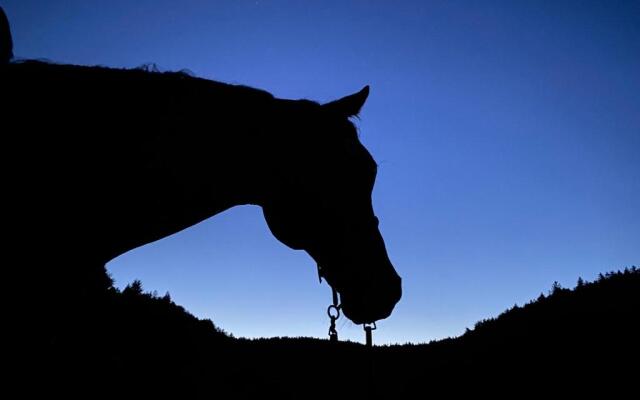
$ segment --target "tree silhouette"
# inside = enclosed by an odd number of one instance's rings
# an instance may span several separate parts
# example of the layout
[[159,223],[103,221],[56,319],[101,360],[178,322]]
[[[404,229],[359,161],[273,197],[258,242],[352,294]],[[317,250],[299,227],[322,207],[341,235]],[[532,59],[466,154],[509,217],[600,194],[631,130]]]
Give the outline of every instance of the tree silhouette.
[[123,294],[128,295],[140,296],[143,295],[143,289],[142,282],[137,279],[132,282],[132,283],[127,285],[123,291]]

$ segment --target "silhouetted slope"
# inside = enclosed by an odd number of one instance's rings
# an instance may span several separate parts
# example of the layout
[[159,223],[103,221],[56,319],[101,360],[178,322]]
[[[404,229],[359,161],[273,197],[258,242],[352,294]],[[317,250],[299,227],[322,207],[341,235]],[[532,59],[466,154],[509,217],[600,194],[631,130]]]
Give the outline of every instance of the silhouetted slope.
[[[629,269],[618,273],[610,273],[599,278],[596,282],[586,284],[582,283],[573,290],[563,289],[555,284],[548,298],[542,295],[535,301],[529,303],[523,307],[515,307],[503,313],[497,318],[479,322],[473,331],[464,334],[463,339],[468,341],[490,343],[497,346],[510,346],[515,348],[519,340],[529,340],[529,345],[520,351],[532,356],[539,353],[541,345],[557,344],[563,342],[566,350],[573,349],[576,356],[598,350],[598,345],[604,338],[632,339],[629,335],[637,328],[640,293],[640,275],[636,269]],[[601,346],[601,350],[609,351],[604,347],[615,346],[615,341]]]
[[121,292],[113,288],[109,277],[93,278],[93,282],[102,282],[102,289],[78,294],[71,308],[61,311],[57,329],[43,328],[39,335],[45,346],[28,378],[48,383],[32,389],[81,394],[89,387],[115,395],[125,393],[145,396],[175,394],[188,398],[217,396],[223,398],[360,398],[364,396],[394,398],[430,397],[438,393],[448,395],[509,393],[511,387],[526,388],[526,393],[556,391],[576,393],[606,388],[609,393],[631,387],[637,378],[640,272],[635,268],[602,276],[595,283],[582,283],[573,290],[554,287],[550,293],[522,307],[514,307],[496,318],[483,321],[459,338],[418,345],[385,346],[368,349],[358,344],[346,342],[336,344],[310,338],[235,339],[206,320],[199,320],[171,301],[168,295],[161,297],[143,292],[140,282],[135,282]]
[[[640,273],[635,267],[621,272],[608,273],[592,283],[585,283],[580,279],[578,287],[571,290],[554,285],[548,297],[543,295],[522,307],[515,306],[498,317],[480,322],[461,337],[420,346],[405,346],[403,358],[429,360],[422,373],[416,372],[406,384],[413,389],[428,381],[444,391],[444,385],[462,377],[467,384],[474,382],[481,388],[488,385],[495,390],[504,390],[506,384],[528,387],[528,391],[548,390],[581,391],[607,388],[611,391],[631,386],[637,378],[640,296]],[[470,392],[470,387],[465,385],[455,385],[452,391]],[[396,349],[392,347],[388,351],[393,353]]]
[[[172,392],[190,393],[198,388],[195,377],[202,378],[196,372],[211,361],[200,358],[204,354],[209,355],[212,350],[231,341],[231,337],[207,320],[200,320],[172,302],[168,294],[163,297],[143,292],[140,282],[136,281],[121,292],[111,286],[111,279],[104,279],[109,282],[109,287],[90,293],[75,294],[75,301],[69,301],[70,306],[60,311],[53,327],[43,326],[42,338],[47,344],[45,352],[39,356],[38,364],[47,366],[42,378],[52,386],[66,393],[82,393],[87,386],[102,387],[105,392],[117,393],[121,390],[148,395],[155,393]],[[221,367],[214,364],[207,366],[209,371],[215,371]]]
[[[637,378],[640,296],[640,273],[635,267],[621,272],[609,273],[592,283],[582,284],[572,291],[554,286],[549,296],[541,296],[523,307],[514,307],[496,318],[480,322],[461,337],[426,344],[376,347],[371,353],[361,346],[346,344],[332,355],[330,346],[323,351],[319,344],[304,352],[297,340],[265,340],[254,346],[257,355],[261,351],[270,355],[261,359],[277,357],[286,365],[306,365],[303,369],[290,368],[286,375],[295,377],[293,386],[314,387],[315,383],[307,375],[333,380],[330,376],[347,377],[350,384],[339,393],[357,395],[368,391],[380,397],[393,398],[417,398],[437,395],[497,395],[567,393],[577,394],[600,390],[610,394],[632,388]],[[316,360],[307,368],[304,358]],[[512,387],[518,387],[519,392],[512,392]]]

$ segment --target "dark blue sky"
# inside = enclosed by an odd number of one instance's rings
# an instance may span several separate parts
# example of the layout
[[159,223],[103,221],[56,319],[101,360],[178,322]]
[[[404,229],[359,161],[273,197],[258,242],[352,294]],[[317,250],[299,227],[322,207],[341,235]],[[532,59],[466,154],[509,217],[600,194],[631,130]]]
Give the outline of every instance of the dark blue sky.
[[[91,0],[45,1],[12,0],[1,2],[11,21],[17,58],[44,58],[59,62],[125,67],[154,62],[163,70],[188,69],[200,77],[263,88],[280,97],[327,101],[371,85],[371,94],[358,122],[361,138],[380,165],[373,201],[391,258],[404,281],[404,296],[392,317],[378,324],[376,342],[422,341],[460,334],[475,322],[545,293],[554,281],[572,287],[579,276],[591,280],[599,272],[640,264],[640,5],[639,1],[481,1],[241,1]],[[325,313],[331,290],[318,284],[314,263],[306,254],[285,248],[269,232],[258,207],[237,207],[176,235],[125,254],[107,265],[120,287],[138,277],[148,290],[169,291],[176,302],[239,336],[325,336],[329,325]],[[363,340],[361,328],[343,320],[337,324],[342,337]]]

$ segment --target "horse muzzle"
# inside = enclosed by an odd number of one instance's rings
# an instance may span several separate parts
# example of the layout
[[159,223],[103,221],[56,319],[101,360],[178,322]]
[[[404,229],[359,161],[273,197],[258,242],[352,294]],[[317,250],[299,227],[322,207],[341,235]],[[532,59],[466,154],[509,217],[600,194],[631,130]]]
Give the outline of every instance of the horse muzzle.
[[400,299],[402,294],[401,278],[397,275],[385,282],[384,289],[380,288],[365,292],[355,292],[345,291],[340,293],[341,303],[341,308],[344,315],[356,324],[372,323],[389,317]]

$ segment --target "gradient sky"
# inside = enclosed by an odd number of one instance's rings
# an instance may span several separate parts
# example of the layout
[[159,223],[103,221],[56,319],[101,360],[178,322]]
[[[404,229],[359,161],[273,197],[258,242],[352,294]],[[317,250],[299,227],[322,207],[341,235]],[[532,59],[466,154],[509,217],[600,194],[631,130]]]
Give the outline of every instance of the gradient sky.
[[[418,342],[458,335],[476,322],[546,293],[554,281],[573,288],[578,277],[593,280],[598,273],[640,264],[640,2],[636,1],[256,1],[78,0],[56,1],[1,0],[12,26],[16,57],[129,68],[154,61],[161,70],[188,69],[199,77],[259,87],[279,97],[328,101],[371,85],[371,94],[358,122],[361,140],[380,164],[373,201],[391,258],[403,280],[405,295],[390,318],[379,323],[374,342]],[[147,290],[169,291],[173,299],[197,316],[208,318],[237,336],[326,336],[329,321],[324,312],[331,299],[329,286],[318,284],[314,261],[304,253],[288,249],[271,235],[257,206],[237,207],[173,236],[131,251],[107,264],[119,288],[138,278]],[[363,341],[362,328],[342,319],[338,321],[340,337]]]

